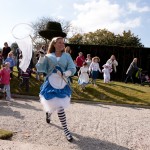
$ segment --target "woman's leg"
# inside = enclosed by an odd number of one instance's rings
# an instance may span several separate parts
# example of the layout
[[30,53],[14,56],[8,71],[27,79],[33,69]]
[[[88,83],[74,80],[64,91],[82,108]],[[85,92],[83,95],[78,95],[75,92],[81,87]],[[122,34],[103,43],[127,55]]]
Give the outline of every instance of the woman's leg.
[[67,139],[67,140],[71,142],[73,139],[67,127],[66,118],[65,112],[63,108],[60,108],[58,111],[58,116],[64,130],[65,135]]

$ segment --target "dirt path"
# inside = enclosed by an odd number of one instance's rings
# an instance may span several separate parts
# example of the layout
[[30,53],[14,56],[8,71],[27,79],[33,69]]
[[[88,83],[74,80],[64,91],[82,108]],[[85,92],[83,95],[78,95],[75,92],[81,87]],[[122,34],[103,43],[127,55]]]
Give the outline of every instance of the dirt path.
[[11,130],[15,133],[11,141],[6,141],[0,140],[0,149],[3,150],[50,150],[48,149],[55,150],[57,149],[62,150],[71,150],[69,149],[78,150],[130,150],[128,149],[137,150],[150,150],[150,109],[139,108],[131,107],[125,107],[115,106],[96,104],[86,104],[72,103],[70,107],[66,111],[68,126],[74,137],[74,141],[70,143],[66,140],[58,118],[56,112],[52,116],[52,121],[50,125],[45,122],[45,114],[39,101],[31,100],[16,99],[15,102],[8,106],[7,102],[0,100],[0,128]]

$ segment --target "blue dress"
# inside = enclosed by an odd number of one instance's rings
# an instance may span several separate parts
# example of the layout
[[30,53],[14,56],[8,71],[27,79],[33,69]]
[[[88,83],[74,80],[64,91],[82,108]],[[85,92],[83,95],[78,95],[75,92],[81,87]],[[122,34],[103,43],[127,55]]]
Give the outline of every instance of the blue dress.
[[[68,59],[69,55],[64,54],[60,57],[57,57],[53,54],[52,53],[48,59],[49,60],[50,58],[52,62],[53,59],[53,63],[46,63],[44,62],[46,66],[45,68],[49,68],[47,69],[52,71],[49,73],[47,73],[47,75],[46,79],[40,88],[40,94],[39,92],[40,101],[42,104],[46,112],[52,113],[56,110],[58,110],[61,108],[66,108],[69,106],[72,92],[71,90],[69,81],[67,76],[62,76],[57,73],[57,71],[59,71],[63,74],[66,71],[70,71],[71,73],[70,75],[76,71],[75,66],[72,59]],[[69,60],[69,64],[68,62],[63,64],[64,60],[63,62],[63,60],[65,57]],[[56,64],[56,65],[52,67],[52,64]],[[63,63],[60,63],[61,61]],[[63,68],[62,66],[63,65]]]

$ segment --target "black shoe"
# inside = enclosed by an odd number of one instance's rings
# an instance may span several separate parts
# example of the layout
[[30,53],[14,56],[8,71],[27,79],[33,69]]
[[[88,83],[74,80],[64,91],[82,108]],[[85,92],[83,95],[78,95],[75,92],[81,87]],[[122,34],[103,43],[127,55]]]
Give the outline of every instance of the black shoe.
[[51,114],[47,112],[46,115],[46,122],[49,124],[51,120],[50,121]]
[[70,135],[66,137],[69,142],[72,142],[73,141],[73,137]]

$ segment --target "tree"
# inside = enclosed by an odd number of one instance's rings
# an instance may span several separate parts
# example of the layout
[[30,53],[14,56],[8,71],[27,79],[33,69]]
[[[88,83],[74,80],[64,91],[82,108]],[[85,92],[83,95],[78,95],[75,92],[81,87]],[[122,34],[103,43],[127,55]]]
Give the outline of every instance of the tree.
[[102,30],[100,29],[92,33],[93,32],[90,32],[86,34],[84,34],[85,38],[84,36],[84,43],[95,45],[112,45],[114,44],[114,40],[115,36],[114,34],[110,32],[105,29]]
[[84,37],[82,35],[78,33],[79,34],[74,35],[70,38],[68,39],[68,43],[79,44],[83,44],[82,38]]
[[123,35],[117,34],[119,35],[116,35],[113,33],[105,29],[101,30],[103,29],[99,29],[94,32],[91,32],[83,34],[78,34],[74,35],[70,38],[68,40],[70,44],[77,44],[77,40],[78,42],[78,44],[82,44],[99,45],[106,45],[123,46],[129,46],[140,47],[144,47],[142,43],[141,43],[139,38],[137,37],[139,36],[134,36],[134,35],[130,30],[126,32],[125,30],[122,34]]
[[133,32],[132,34],[130,30],[126,31],[128,32],[124,31],[123,32],[123,33],[121,37],[121,39],[119,36],[120,41],[117,45],[121,44],[121,46],[130,46],[139,47],[143,47],[145,46],[141,43],[139,38],[137,37],[139,36],[134,36]]

